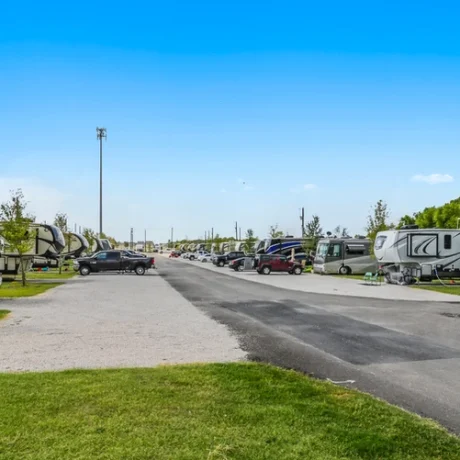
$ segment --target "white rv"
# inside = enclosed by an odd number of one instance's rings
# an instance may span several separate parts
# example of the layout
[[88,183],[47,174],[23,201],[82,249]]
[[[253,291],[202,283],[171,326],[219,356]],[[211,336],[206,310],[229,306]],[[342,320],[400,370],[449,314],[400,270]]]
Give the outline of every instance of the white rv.
[[225,254],[225,253],[229,252],[230,248],[230,242],[224,242],[220,244],[219,249],[219,250],[221,254]]
[[[29,269],[32,264],[35,257],[40,257],[48,259],[57,259],[60,253],[64,248],[66,243],[63,235],[61,231],[58,227],[52,225],[31,223],[28,230],[33,238],[33,243],[29,251],[24,254],[26,262],[26,268]],[[7,241],[3,240],[2,249],[0,255],[0,273],[9,274],[17,274],[19,269],[19,257],[17,252],[11,249]],[[0,221],[0,234],[2,226]]]
[[371,255],[371,240],[364,238],[323,238],[318,241],[313,266],[313,271],[317,273],[326,274],[339,274],[343,275],[356,274],[364,274],[367,272],[376,272],[378,265],[377,261]]
[[460,231],[455,229],[420,229],[414,225],[409,225],[397,230],[382,231],[377,234],[374,246],[374,252],[380,266],[384,273],[387,282],[397,284],[412,284],[418,279],[422,281],[429,281],[440,278],[460,277]]

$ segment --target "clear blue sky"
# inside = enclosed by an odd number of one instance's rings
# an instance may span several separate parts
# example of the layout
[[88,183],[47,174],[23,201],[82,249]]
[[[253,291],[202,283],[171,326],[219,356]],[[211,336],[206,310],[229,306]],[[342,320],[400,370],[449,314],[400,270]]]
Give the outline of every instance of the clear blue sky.
[[300,234],[299,208],[305,205],[307,217],[318,214],[326,231],[339,224],[362,234],[369,207],[379,199],[387,200],[394,220],[405,214],[458,197],[457,174],[460,167],[460,40],[458,34],[460,7],[456,2],[265,2],[79,2],[74,4],[25,2],[0,6],[0,198],[5,199],[9,188],[21,186],[39,219],[51,219],[57,210],[67,212],[71,222],[98,229],[98,149],[95,127],[106,126],[104,224],[106,232],[127,241],[131,225],[136,231],[135,238],[142,237],[144,227],[155,241],[168,239],[170,226],[175,226],[175,237],[198,237],[212,227],[220,234],[231,234],[235,220],[264,238],[270,224],[279,223],[281,229]]

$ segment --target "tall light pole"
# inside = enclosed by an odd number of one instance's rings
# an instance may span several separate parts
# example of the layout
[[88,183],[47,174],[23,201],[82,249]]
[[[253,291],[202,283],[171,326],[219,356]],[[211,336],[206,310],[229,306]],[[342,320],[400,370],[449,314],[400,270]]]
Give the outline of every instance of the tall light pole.
[[97,134],[97,138],[100,142],[100,186],[99,219],[99,237],[101,237],[103,230],[103,220],[102,215],[103,217],[102,204],[103,183],[102,166],[102,140],[107,138],[107,132],[106,128],[101,128],[97,127],[96,130]]

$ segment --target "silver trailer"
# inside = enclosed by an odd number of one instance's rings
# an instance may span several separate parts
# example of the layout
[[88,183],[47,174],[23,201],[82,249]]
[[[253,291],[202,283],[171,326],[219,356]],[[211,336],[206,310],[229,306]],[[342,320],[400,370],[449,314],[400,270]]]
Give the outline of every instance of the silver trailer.
[[418,279],[422,281],[430,281],[436,279],[460,277],[460,231],[456,229],[420,229],[414,225],[409,225],[397,230],[382,231],[377,234],[374,246],[374,253],[388,283],[405,285],[414,283]]
[[323,274],[339,274],[343,275],[356,274],[364,274],[368,272],[374,272],[378,269],[378,264],[375,258],[371,254],[371,249],[372,241],[366,238],[323,238],[318,241],[313,266],[313,272]]

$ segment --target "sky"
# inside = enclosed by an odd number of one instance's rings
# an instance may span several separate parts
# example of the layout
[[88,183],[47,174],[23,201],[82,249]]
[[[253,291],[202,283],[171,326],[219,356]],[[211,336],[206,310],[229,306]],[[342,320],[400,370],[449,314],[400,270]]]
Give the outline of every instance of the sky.
[[278,224],[280,229],[292,235],[300,235],[299,209],[305,207],[306,220],[318,214],[325,232],[339,225],[362,235],[371,206],[381,199],[387,202],[393,221],[428,206],[439,205],[460,195],[457,185],[460,157],[460,39],[458,34],[459,2],[394,1],[264,2],[239,1],[225,2],[113,2],[26,2],[2,2],[0,15],[0,201],[8,200],[9,190],[21,187],[37,220],[51,222],[57,211],[67,213],[70,224],[98,230],[99,206],[99,149],[95,127],[106,126],[108,136],[103,145],[103,231],[122,241],[129,240],[130,228],[134,228],[134,239],[149,239],[166,242],[173,226],[175,239],[203,237],[212,227],[220,235],[233,235],[236,221],[243,233],[251,227],[259,238],[266,238],[270,225]]

